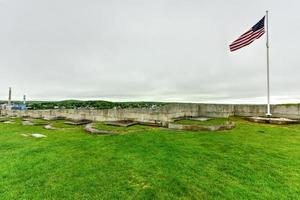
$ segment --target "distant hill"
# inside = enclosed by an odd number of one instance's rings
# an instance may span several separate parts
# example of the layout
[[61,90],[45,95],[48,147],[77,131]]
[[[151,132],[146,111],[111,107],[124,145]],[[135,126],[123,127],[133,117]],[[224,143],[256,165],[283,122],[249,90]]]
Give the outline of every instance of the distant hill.
[[[40,109],[78,109],[82,108],[95,109],[103,109],[122,108],[146,108],[162,106],[166,104],[167,103],[157,102],[114,102],[98,100],[91,101],[71,100],[65,100],[63,101],[28,101],[27,104],[28,108],[31,109],[35,110]],[[17,102],[20,103],[22,102]]]

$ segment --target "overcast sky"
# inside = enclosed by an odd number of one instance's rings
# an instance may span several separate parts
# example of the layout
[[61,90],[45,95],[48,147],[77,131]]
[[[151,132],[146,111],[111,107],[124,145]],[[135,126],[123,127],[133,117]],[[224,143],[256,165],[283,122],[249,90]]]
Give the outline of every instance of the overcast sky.
[[266,58],[265,35],[247,47],[235,52],[230,52],[228,45],[262,18],[265,14],[265,10],[269,9],[270,42],[271,102],[300,102],[300,25],[299,0],[281,1],[272,1],[254,0],[250,1],[236,0],[217,1],[211,0],[72,0],[0,0],[0,99],[7,99],[9,85],[13,88],[13,100],[22,99],[22,95],[27,94],[29,100],[94,99],[101,99],[117,101],[141,100],[154,101],[219,102],[266,103]]

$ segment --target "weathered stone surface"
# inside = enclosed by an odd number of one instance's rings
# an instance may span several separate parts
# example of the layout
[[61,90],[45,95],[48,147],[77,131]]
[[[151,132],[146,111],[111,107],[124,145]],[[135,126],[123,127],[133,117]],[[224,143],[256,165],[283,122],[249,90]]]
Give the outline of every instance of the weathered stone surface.
[[31,136],[37,138],[44,138],[48,136],[38,133],[32,133]]
[[16,122],[12,121],[5,121],[2,123],[7,124],[12,124]]
[[164,126],[162,122],[160,121],[155,121],[154,123],[152,122],[138,122],[139,125],[151,126],[158,127]]
[[48,121],[59,120],[65,120],[65,117],[57,116],[47,116],[43,117],[43,119]]
[[29,121],[22,121],[22,125],[27,126],[31,126],[35,125],[33,122]]
[[211,118],[203,117],[197,117],[195,118],[189,118],[196,121],[207,121]]
[[295,120],[286,118],[281,118],[265,117],[247,117],[246,119],[253,122],[262,123],[266,123],[282,125],[289,124],[293,124],[298,123],[300,122],[299,120]]
[[6,118],[0,118],[0,122],[5,122],[9,120]]
[[232,122],[228,123],[220,125],[189,125],[183,124],[169,123],[168,128],[172,129],[181,130],[198,131],[214,131],[229,130],[234,128],[235,126],[236,125]]
[[19,135],[22,135],[20,136],[27,137],[42,138],[48,137],[46,135],[38,133],[34,133],[30,134],[32,133],[24,134],[25,133]]
[[63,123],[65,124],[78,126],[79,125],[83,125],[91,123],[91,121],[89,120],[80,120],[76,121],[67,121]]
[[138,122],[127,120],[121,120],[117,121],[108,121],[104,122],[104,124],[109,125],[124,127],[128,127],[130,126],[137,125],[138,123]]
[[84,129],[86,131],[92,134],[99,134],[108,135],[112,135],[117,134],[117,133],[109,131],[103,130],[101,130],[93,128],[93,123],[89,123],[91,124],[87,124]]
[[56,130],[58,129],[54,127],[49,124],[47,125],[45,125],[44,128],[48,130]]
[[[63,117],[74,120],[84,120],[82,119],[93,121],[110,121],[129,120],[147,123],[151,123],[155,124],[159,122],[163,126],[165,126],[174,119],[182,117],[197,117],[201,116],[212,117],[219,117],[238,116],[242,117],[259,116],[265,115],[266,111],[266,105],[236,105],[214,104],[203,104],[181,103],[172,103],[167,105],[151,109],[147,108],[138,108],[116,109],[88,110],[90,109],[65,109],[43,110],[27,110],[23,111],[15,110],[0,110],[1,115],[12,116],[28,116],[38,118],[42,118]],[[271,105],[272,117],[281,117],[295,119],[300,119],[300,105],[296,104],[292,105]]]

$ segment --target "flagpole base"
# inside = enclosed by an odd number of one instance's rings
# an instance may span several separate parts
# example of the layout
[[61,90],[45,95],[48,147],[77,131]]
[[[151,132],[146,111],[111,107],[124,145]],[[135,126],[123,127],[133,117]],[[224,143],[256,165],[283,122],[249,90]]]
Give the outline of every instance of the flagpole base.
[[268,112],[269,113],[266,113],[267,118],[268,117],[271,117],[272,115],[272,114]]

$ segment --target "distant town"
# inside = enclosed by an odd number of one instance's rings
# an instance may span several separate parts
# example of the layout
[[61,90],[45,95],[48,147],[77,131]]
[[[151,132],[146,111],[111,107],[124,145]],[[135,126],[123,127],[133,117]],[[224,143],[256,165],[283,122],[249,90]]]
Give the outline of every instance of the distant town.
[[8,97],[7,101],[0,101],[0,109],[5,110],[32,110],[55,109],[108,109],[131,108],[156,108],[168,104],[161,102],[114,102],[98,100],[89,100],[85,101],[77,100],[50,101],[26,101],[26,95],[23,95],[23,101],[14,101],[12,98],[12,89],[10,86],[8,92]]

